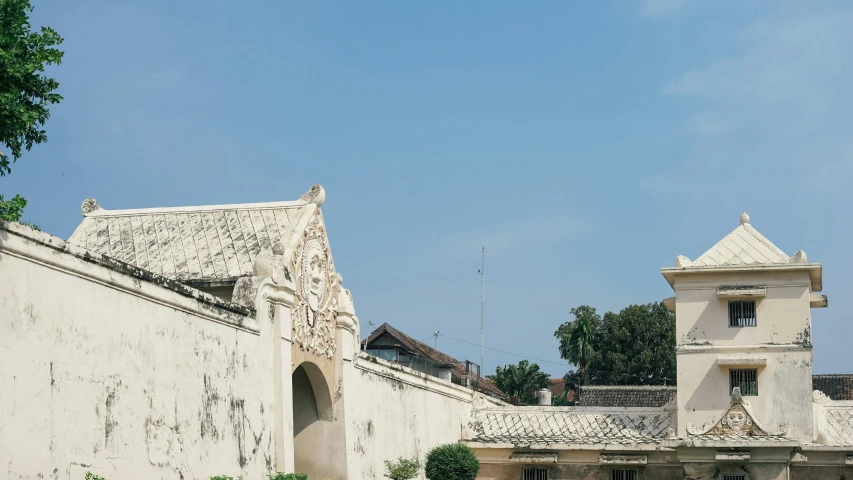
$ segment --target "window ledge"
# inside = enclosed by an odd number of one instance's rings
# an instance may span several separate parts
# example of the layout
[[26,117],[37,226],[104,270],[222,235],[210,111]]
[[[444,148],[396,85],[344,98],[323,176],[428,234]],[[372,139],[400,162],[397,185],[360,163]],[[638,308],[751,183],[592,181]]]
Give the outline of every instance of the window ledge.
[[717,289],[717,298],[743,298],[766,297],[766,287],[721,287]]
[[717,365],[727,367],[736,366],[763,366],[767,364],[767,356],[761,355],[722,355],[717,357]]

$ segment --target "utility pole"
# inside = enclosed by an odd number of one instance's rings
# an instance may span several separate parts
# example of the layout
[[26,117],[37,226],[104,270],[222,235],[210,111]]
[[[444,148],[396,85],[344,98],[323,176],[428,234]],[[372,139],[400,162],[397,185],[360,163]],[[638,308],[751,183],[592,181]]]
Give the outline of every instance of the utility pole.
[[434,349],[438,350],[437,349],[437,339],[440,334],[440,331],[435,331],[432,336],[434,336]]
[[485,273],[484,265],[485,259],[485,249],[486,248],[482,247],[481,256],[481,267],[480,271],[481,281],[481,345],[480,368],[481,370],[484,369],[484,311],[485,287],[484,279]]

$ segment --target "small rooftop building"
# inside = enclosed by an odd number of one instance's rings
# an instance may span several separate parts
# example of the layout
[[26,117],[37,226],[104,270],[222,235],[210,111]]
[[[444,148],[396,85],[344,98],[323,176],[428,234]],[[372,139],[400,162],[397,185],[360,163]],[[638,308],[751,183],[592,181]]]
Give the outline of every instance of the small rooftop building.
[[495,386],[491,380],[480,376],[479,366],[469,361],[463,363],[426,344],[411,337],[388,324],[384,323],[370,334],[362,343],[362,348],[366,353],[403,366],[413,369],[458,385],[464,386],[501,400],[506,401],[508,396]]

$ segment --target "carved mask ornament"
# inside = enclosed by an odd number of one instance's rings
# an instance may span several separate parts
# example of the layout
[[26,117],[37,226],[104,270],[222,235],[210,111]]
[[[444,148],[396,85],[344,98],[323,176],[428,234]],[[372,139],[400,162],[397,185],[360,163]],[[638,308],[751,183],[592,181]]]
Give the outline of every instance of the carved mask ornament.
[[332,358],[336,349],[334,336],[337,313],[337,299],[331,294],[337,286],[337,276],[330,253],[321,216],[318,212],[312,215],[299,247],[291,259],[291,270],[297,273],[295,299],[293,314],[293,338],[302,350],[307,350],[317,355]]

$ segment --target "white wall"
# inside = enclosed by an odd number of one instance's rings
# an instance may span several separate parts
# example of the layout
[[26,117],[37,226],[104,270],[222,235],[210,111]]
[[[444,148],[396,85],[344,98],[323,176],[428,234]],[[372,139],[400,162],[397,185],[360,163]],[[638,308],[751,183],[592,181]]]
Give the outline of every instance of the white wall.
[[54,238],[10,224],[7,231],[0,223],[0,416],[0,478],[31,479],[40,478],[81,480],[87,470],[112,479],[206,479],[215,474],[243,475],[248,479],[264,478],[272,459],[272,404],[262,396],[259,384],[269,380],[260,355],[258,329],[248,312],[188,289],[182,294],[163,286],[140,270],[118,268],[104,259]]
[[437,445],[461,441],[463,426],[470,422],[473,405],[498,405],[502,403],[462,387],[362,354],[351,363],[345,362],[345,395],[348,455],[350,478],[367,480],[384,479],[384,461],[403,457],[420,459],[423,463],[428,452]]

